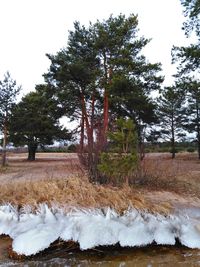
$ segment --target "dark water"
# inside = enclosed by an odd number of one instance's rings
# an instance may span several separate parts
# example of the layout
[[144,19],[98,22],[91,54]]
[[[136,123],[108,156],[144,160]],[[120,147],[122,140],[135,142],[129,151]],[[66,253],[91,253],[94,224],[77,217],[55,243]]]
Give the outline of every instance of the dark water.
[[146,267],[167,266],[171,267],[186,266],[191,267],[196,266],[200,266],[200,250],[194,249],[195,250],[180,246],[151,246],[140,248],[103,248],[81,252],[82,251],[76,251],[70,252],[65,248],[53,250],[29,260],[21,261],[13,261],[8,258],[7,248],[11,241],[7,238],[3,238],[0,244],[0,267],[7,267],[13,266],[26,267],[65,267],[69,266],[88,267],[98,266],[105,267]]

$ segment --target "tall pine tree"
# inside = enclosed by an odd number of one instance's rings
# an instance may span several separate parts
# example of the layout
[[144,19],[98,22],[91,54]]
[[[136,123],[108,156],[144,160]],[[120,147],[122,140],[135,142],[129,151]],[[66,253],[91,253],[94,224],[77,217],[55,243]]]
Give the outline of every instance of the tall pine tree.
[[2,162],[2,166],[5,166],[6,162],[6,148],[7,144],[8,128],[8,122],[12,107],[16,100],[16,96],[17,96],[21,88],[22,87],[17,86],[16,81],[12,79],[10,73],[8,72],[4,75],[4,79],[0,82],[0,130],[2,131],[3,135],[3,143]]
[[173,158],[175,158],[176,148],[176,141],[178,141],[180,137],[184,136],[183,129],[183,123],[185,122],[186,116],[186,110],[184,105],[185,97],[180,91],[173,87],[165,87],[164,90],[158,100],[158,113],[159,117],[162,136],[163,139],[170,142],[172,157]]
[[56,108],[54,104],[51,100],[47,100],[45,96],[40,93],[39,91],[28,93],[18,104],[13,107],[11,116],[9,120],[9,140],[16,146],[22,146],[27,145],[28,149],[28,160],[33,161],[35,160],[35,157],[38,146],[51,145],[54,141],[59,140],[70,140],[70,135],[67,130],[62,128],[59,123],[57,116]]
[[181,0],[181,5],[182,3],[184,9],[184,13],[186,20],[184,23],[183,28],[185,31],[186,36],[190,36],[192,32],[196,33],[197,40],[194,43],[187,47],[174,47],[172,51],[173,61],[178,63],[178,67],[176,76],[176,80],[179,87],[187,93],[188,109],[188,118],[187,129],[192,133],[196,133],[198,148],[199,159],[200,157],[200,148],[199,125],[199,86],[200,82],[199,78],[200,70],[200,0]]
[[[111,16],[102,22],[98,21],[94,24],[90,24],[88,29],[75,22],[75,30],[70,32],[69,37],[68,46],[60,51],[54,56],[50,55],[51,64],[49,72],[45,76],[46,80],[54,89],[60,102],[66,106],[66,114],[74,118],[78,114],[82,126],[81,135],[81,142],[83,145],[84,127],[86,130],[87,144],[90,166],[92,166],[92,173],[96,166],[97,162],[93,157],[96,151],[101,151],[106,148],[107,140],[107,133],[112,121],[112,116],[119,117],[124,116],[112,107],[123,106],[125,102],[121,102],[120,95],[124,95],[128,98],[130,94],[123,85],[124,81],[128,81],[131,85],[129,88],[136,99],[139,97],[143,102],[148,102],[148,95],[153,90],[158,89],[162,80],[158,73],[161,69],[160,64],[150,64],[141,53],[142,49],[148,44],[149,40],[142,37],[138,37],[138,20],[136,15],[130,15],[127,19],[123,14],[116,17]],[[145,107],[141,105],[140,107],[145,113]],[[132,105],[138,101],[132,99]],[[97,137],[94,143],[94,136]]]

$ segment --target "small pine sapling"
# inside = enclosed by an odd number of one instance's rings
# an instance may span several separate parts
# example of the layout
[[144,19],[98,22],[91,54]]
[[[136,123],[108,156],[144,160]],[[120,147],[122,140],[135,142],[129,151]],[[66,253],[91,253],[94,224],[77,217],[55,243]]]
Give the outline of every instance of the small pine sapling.
[[110,181],[114,179],[114,183],[124,183],[129,186],[129,182],[132,175],[137,166],[138,161],[137,152],[137,136],[135,126],[132,120],[128,118],[128,120],[120,118],[116,122],[116,129],[112,132],[108,132],[109,148],[107,152],[101,153],[100,158],[100,163],[98,166],[99,171],[109,179]]

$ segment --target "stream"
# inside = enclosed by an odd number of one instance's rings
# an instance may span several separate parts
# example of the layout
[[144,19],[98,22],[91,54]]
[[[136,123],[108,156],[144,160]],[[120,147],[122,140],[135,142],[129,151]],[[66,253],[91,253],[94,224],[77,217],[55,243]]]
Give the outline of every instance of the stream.
[[[47,207],[43,206],[39,213],[33,214],[29,213],[18,215],[15,220],[16,210],[9,206],[2,206],[1,211],[2,224],[1,222],[2,232],[6,234],[0,236],[0,267],[20,266],[27,267],[51,267],[68,266],[91,267],[96,266],[107,267],[149,267],[166,266],[170,267],[187,266],[200,266],[200,249],[193,249],[188,247],[199,247],[199,232],[200,208],[194,207],[177,209],[175,218],[165,217],[153,216],[147,213],[139,213],[133,210],[125,217],[120,217],[113,214],[108,210],[105,216],[99,211],[85,212],[75,212],[68,216],[61,213],[55,213]],[[42,251],[40,247],[43,241],[47,249],[49,243],[53,242],[47,240],[54,232],[54,227],[59,229],[59,225],[62,221],[68,232],[62,232],[61,237],[65,238],[63,233],[71,233],[73,240],[77,239],[84,248],[84,251],[76,248],[70,250],[65,244],[60,247],[59,246]],[[40,253],[33,257],[31,256],[23,260],[13,260],[9,258],[8,250],[11,246],[13,241],[16,250],[29,251],[33,248]],[[119,224],[124,234],[119,239],[124,246],[118,246],[119,242],[114,246],[105,246],[91,245],[100,243],[104,241],[112,239]],[[155,241],[150,245],[141,245],[147,234],[149,234],[148,229],[152,231],[154,240],[158,243],[161,240],[169,244],[174,236],[179,236],[174,245],[156,245]],[[132,244],[132,239],[129,238],[130,230],[135,231],[133,236],[136,243]],[[15,237],[14,242],[6,233],[6,231]],[[132,247],[127,247],[128,241]],[[70,240],[70,234],[66,239]],[[189,244],[187,247],[181,244]],[[112,232],[112,236],[107,234]],[[129,226],[125,225],[129,222]],[[124,230],[129,229],[129,231]]]
[[11,239],[8,237],[4,237],[0,239],[0,266],[3,267],[17,266],[22,267],[65,267],[71,266],[88,267],[98,266],[105,267],[149,267],[166,266],[170,267],[187,266],[200,266],[200,249],[190,249],[181,245],[171,246],[162,246],[154,245],[137,248],[108,247],[98,248],[93,250],[83,251],[76,250],[70,252],[64,248],[59,248],[52,251],[48,251],[42,255],[36,256],[32,259],[19,261],[16,261],[9,259],[7,249],[11,244]]

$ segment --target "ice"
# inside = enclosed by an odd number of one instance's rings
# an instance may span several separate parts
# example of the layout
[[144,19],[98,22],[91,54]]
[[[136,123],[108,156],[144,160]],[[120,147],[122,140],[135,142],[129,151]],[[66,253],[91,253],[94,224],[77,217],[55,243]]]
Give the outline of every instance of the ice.
[[[15,230],[15,233],[13,243],[13,250],[19,254],[29,255],[34,254],[38,251],[45,250],[43,249],[48,248],[51,243],[58,239],[61,233],[62,228],[62,224],[56,217],[48,207],[44,205],[39,213],[33,217],[32,216],[26,217],[28,216],[22,216],[26,218],[19,222],[18,226]],[[18,235],[15,234],[18,232]]]
[[169,216],[165,216],[158,214],[153,214],[143,211],[139,211],[135,209],[130,209],[122,215],[109,208],[101,209],[76,209],[66,212],[60,208],[53,207],[49,208],[46,204],[41,204],[38,208],[36,212],[27,207],[19,211],[14,207],[8,204],[0,207],[0,234],[8,234],[13,240],[12,249],[19,254],[23,254],[27,256],[35,254],[49,247],[51,243],[58,239],[66,241],[72,240],[78,242],[82,250],[93,248],[100,245],[114,245],[118,243],[123,247],[145,246],[154,242],[165,245],[174,245],[177,239],[184,245],[193,248],[200,248],[200,241],[199,220],[191,213],[183,211]]
[[3,234],[10,235],[10,233],[15,226],[17,225],[18,219],[18,213],[16,209],[17,208],[15,208],[8,204],[9,205],[6,205],[0,206],[0,235]]
[[191,248],[200,248],[200,234],[198,230],[197,230],[195,226],[190,224],[189,220],[188,218],[187,222],[182,225],[181,228],[180,242],[184,245]]

